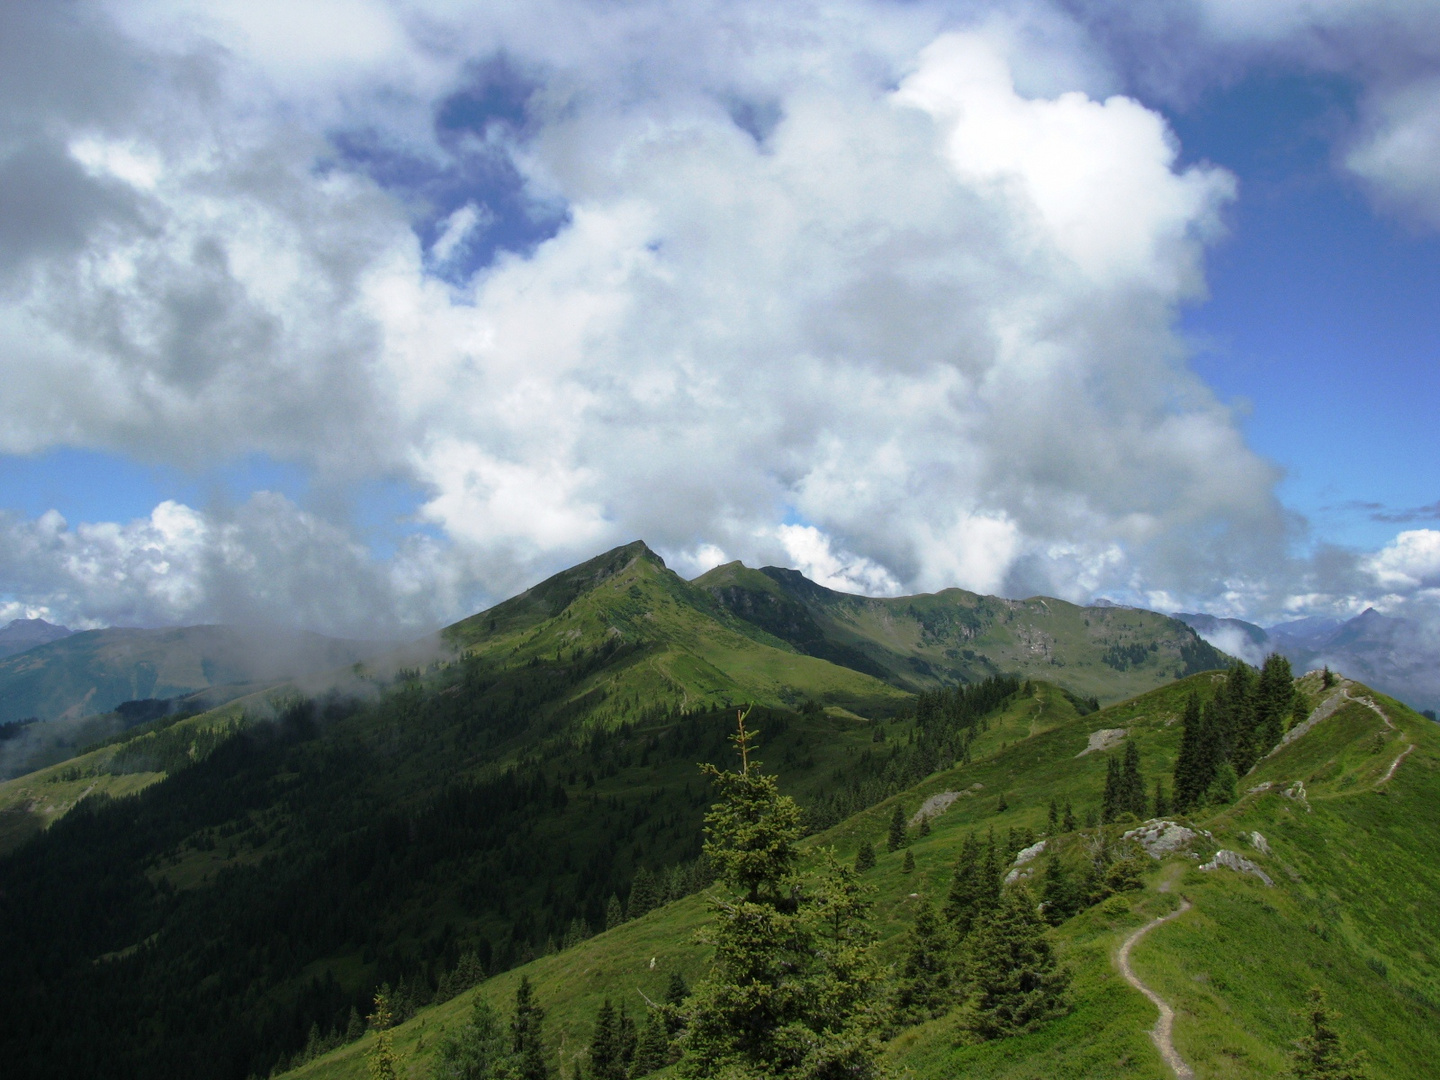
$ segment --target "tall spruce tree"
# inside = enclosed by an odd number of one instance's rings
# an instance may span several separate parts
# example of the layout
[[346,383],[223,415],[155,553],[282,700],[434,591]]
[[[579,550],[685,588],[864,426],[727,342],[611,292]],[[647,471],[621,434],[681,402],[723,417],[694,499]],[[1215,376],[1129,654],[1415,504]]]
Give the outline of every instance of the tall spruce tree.
[[1368,1080],[1369,1073],[1366,1068],[1363,1054],[1347,1055],[1334,1025],[1336,1015],[1329,1007],[1321,988],[1313,986],[1307,995],[1307,1006],[1304,1014],[1308,1025],[1308,1033],[1296,1041],[1291,1057],[1291,1068],[1289,1074],[1295,1080]]
[[1198,696],[1192,692],[1186,701],[1180,746],[1173,774],[1174,805],[1179,812],[1187,812],[1203,803],[1205,794],[1214,778],[1218,754],[1217,735],[1209,721],[1208,710],[1203,713]]
[[1030,1031],[1065,1010],[1069,973],[1057,965],[1044,925],[1036,911],[1035,901],[1023,883],[1010,890],[1001,903],[982,919],[971,941],[965,1026],[982,1038],[989,1039]]
[[661,900],[656,880],[649,870],[642,866],[636,872],[632,882],[627,911],[628,917],[632,919],[642,916],[660,905]]
[[515,1064],[502,1022],[493,1007],[481,995],[475,995],[467,1022],[457,1030],[453,1029],[441,1037],[430,1072],[433,1080],[510,1080],[515,1074]]
[[626,1072],[623,1060],[621,1035],[618,1016],[609,996],[603,999],[597,1016],[589,1050],[589,1072],[591,1080],[626,1080]]
[[1265,660],[1260,673],[1256,690],[1256,723],[1254,744],[1258,756],[1264,756],[1279,743],[1292,713],[1296,695],[1290,661],[1277,653],[1271,653]]
[[711,902],[713,919],[701,938],[714,949],[711,971],[688,1002],[681,1073],[696,1080],[721,1075],[814,1078],[841,1076],[864,1080],[880,1075],[878,1037],[883,1002],[869,924],[869,891],[852,868],[841,864],[828,851],[823,877],[807,889],[796,875],[802,829],[800,809],[751,758],[754,734],[745,730],[743,713],[734,739],[742,761],[738,773],[704,765],[720,796],[707,815],[705,849],[720,881],[732,892]]
[[1171,804],[1164,787],[1163,778],[1157,775],[1152,806],[1152,817],[1157,819],[1165,817],[1170,814]]
[[895,988],[895,1009],[897,1021],[913,1025],[941,1015],[956,1003],[953,936],[946,922],[938,916],[928,897],[922,896],[917,906],[914,924],[907,935],[905,956]]
[[684,1029],[684,1018],[686,1003],[690,996],[690,989],[681,973],[675,971],[669,978],[663,1006],[661,1010],[667,1033],[673,1039]]
[[902,805],[897,803],[891,816],[887,837],[887,851],[894,852],[906,844],[906,816]]
[[1106,777],[1101,801],[1100,818],[1102,824],[1108,824],[1114,821],[1122,811],[1122,803],[1124,798],[1121,761],[1113,755],[1106,755]]
[[1255,670],[1242,662],[1237,662],[1227,673],[1225,682],[1215,701],[1220,703],[1222,722],[1219,726],[1224,735],[1223,742],[1224,757],[1229,760],[1238,775],[1244,775],[1253,766],[1259,755],[1256,727],[1257,681]]
[[1059,925],[1080,910],[1082,899],[1080,886],[1065,866],[1058,854],[1051,854],[1042,878],[1041,893],[1045,920],[1052,925]]
[[393,1046],[393,1034],[394,1018],[388,996],[382,991],[374,997],[374,1012],[367,1018],[377,1037],[367,1054],[368,1075],[373,1080],[398,1080],[398,1059]]
[[1145,783],[1140,770],[1140,758],[1138,746],[1133,740],[1127,740],[1120,778],[1119,805],[1119,812],[1132,814],[1139,819],[1144,819],[1146,815],[1147,797]]
[[1001,862],[992,831],[983,847],[973,833],[968,834],[958,857],[945,907],[945,915],[954,928],[957,939],[962,941],[970,934],[978,920],[998,903],[1001,875]]
[[545,1010],[535,1001],[533,989],[527,976],[522,976],[516,992],[515,1003],[510,1025],[511,1046],[516,1080],[548,1080],[551,1074],[544,1050],[542,1028]]
[[648,1075],[665,1067],[670,1061],[671,1048],[669,1035],[660,1011],[651,1009],[640,1033],[631,1070],[631,1077],[636,1078]]
[[858,849],[854,862],[854,867],[857,872],[864,872],[873,868],[876,864],[876,858],[873,845],[867,840],[862,842]]
[[607,902],[605,913],[605,929],[610,930],[622,924],[625,920],[623,907],[617,896],[613,893]]
[[620,1052],[620,1060],[624,1076],[628,1076],[632,1068],[638,1043],[638,1029],[634,1020],[629,1016],[627,1008],[622,1002],[619,1012],[617,1028]]

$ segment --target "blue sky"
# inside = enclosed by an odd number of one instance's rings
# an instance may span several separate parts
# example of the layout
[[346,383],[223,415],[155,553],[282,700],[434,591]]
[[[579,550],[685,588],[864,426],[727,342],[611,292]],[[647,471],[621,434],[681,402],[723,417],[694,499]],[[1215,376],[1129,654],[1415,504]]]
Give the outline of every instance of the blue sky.
[[1146,17],[1110,0],[896,4],[857,0],[794,9],[744,1],[702,9],[661,0],[622,6],[553,0],[548,8],[345,0],[338,19],[262,5],[87,0],[68,10],[22,3],[0,17],[0,107],[0,564],[0,617],[31,613],[87,625],[263,618],[343,633],[409,633],[462,615],[609,546],[643,536],[687,576],[729,558],[793,565],[836,588],[899,593],[948,587],[1200,609],[1269,620],[1369,606],[1439,621],[1440,185],[1440,11],[1403,0],[1365,6],[1172,0]]
[[1216,160],[1237,174],[1241,195],[1227,216],[1232,235],[1209,256],[1210,300],[1185,312],[1184,326],[1196,343],[1195,368],[1223,399],[1245,403],[1244,430],[1253,448],[1286,468],[1282,498],[1309,519],[1317,540],[1375,548],[1394,535],[1396,521],[1375,520],[1373,515],[1431,507],[1416,523],[1440,520],[1440,254],[1440,237],[1377,209],[1363,191],[1336,169],[1337,139],[1353,122],[1355,91],[1343,79],[1292,74],[1254,76],[1170,115],[1188,158]]

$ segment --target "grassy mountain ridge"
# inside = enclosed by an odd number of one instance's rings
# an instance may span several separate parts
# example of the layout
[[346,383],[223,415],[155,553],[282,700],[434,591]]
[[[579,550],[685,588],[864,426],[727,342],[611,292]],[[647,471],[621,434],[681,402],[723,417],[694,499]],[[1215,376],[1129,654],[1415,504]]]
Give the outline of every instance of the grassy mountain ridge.
[[[1440,730],[1399,703],[1352,682],[1342,688],[1355,699],[1265,760],[1244,781],[1238,803],[1199,813],[1191,824],[1208,832],[1190,851],[1149,860],[1143,890],[1119,895],[1068,920],[1055,930],[1057,947],[1074,974],[1071,1013],[1031,1034],[979,1045],[967,1045],[954,1014],[901,1032],[887,1050],[898,1071],[918,1078],[1151,1077],[1169,1075],[1147,1034],[1156,1010],[1116,973],[1111,959],[1124,935],[1189,898],[1194,908],[1142,940],[1132,957],[1138,974],[1177,1009],[1175,1045],[1200,1077],[1272,1077],[1284,1071],[1290,1042],[1304,1031],[1298,1014],[1309,985],[1322,985],[1342,1016],[1338,1027],[1349,1046],[1367,1051],[1376,1077],[1427,1077],[1440,1049],[1440,933],[1431,906],[1439,881],[1436,781],[1440,774]],[[1105,771],[1104,753],[1083,753],[1092,731],[1122,727],[1137,741],[1149,778],[1173,765],[1185,697],[1192,689],[1206,695],[1219,675],[1200,674],[1085,717],[1076,717],[1062,696],[1039,685],[996,718],[971,764],[943,772],[810,840],[810,850],[832,844],[848,858],[863,839],[880,840],[895,800],[911,811],[930,793],[966,792],[909,846],[918,867],[913,876],[902,873],[901,852],[882,856],[867,878],[877,889],[883,954],[893,962],[913,915],[915,891],[943,900],[959,842],[973,828],[1045,830],[1048,798],[1070,799],[1081,813],[1098,802]],[[566,1068],[586,1043],[603,993],[643,1009],[642,993],[658,999],[671,970],[695,978],[707,961],[693,934],[705,922],[705,896],[676,902],[564,952],[490,979],[475,991],[505,1010],[520,974],[529,974],[550,1014],[550,1036]],[[396,1044],[411,1075],[422,1075],[440,1034],[466,1017],[470,994],[422,1012],[398,1030]],[[363,1075],[366,1040],[329,1053],[293,1073],[298,1077],[335,1080]],[[1198,865],[1220,848],[1238,851],[1270,874],[1273,886],[1229,869],[1201,870]],[[1103,831],[1091,828],[1053,838],[1064,859],[1078,859]],[[1284,795],[1298,779],[1307,790],[1304,801]],[[1309,676],[1300,686],[1318,701],[1319,681]],[[1009,810],[997,812],[998,792],[1006,792]],[[1130,825],[1103,830],[1113,842]],[[1395,758],[1414,745],[1388,779]]]
[[953,589],[907,597],[877,598],[840,593],[810,581],[794,570],[769,566],[755,570],[734,562],[709,571],[694,581],[734,615],[787,642],[802,653],[823,658],[916,691],[958,681],[971,681],[1004,671],[1060,683],[1079,694],[1112,701],[1145,691],[1165,681],[1224,665],[1226,657],[1179,620],[1144,610],[1114,607],[1083,608],[1051,597],[1010,600]]

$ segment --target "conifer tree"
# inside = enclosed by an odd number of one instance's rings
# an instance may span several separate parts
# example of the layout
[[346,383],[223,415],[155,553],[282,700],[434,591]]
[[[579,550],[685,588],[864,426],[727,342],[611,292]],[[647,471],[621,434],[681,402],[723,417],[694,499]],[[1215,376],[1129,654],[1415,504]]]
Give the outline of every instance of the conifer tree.
[[919,1023],[941,1015],[956,1003],[955,976],[953,954],[954,943],[948,925],[938,916],[928,897],[922,896],[917,906],[915,921],[907,937],[906,951],[895,990],[896,1019],[903,1023]]
[[393,1047],[393,1015],[388,997],[382,990],[374,998],[374,1011],[368,1020],[376,1035],[375,1041],[368,1053],[368,1074],[372,1080],[398,1080],[398,1060]]
[[588,928],[580,918],[576,917],[571,920],[562,943],[562,949],[570,949],[583,942],[589,936]]
[[1154,818],[1162,818],[1170,815],[1170,801],[1166,793],[1162,777],[1157,776],[1152,807]]
[[1254,745],[1257,756],[1262,756],[1279,744],[1285,725],[1292,713],[1296,696],[1291,666],[1288,660],[1277,653],[1271,653],[1265,660],[1260,673],[1256,691],[1256,722]]
[[515,1075],[515,1064],[502,1022],[493,1007],[478,994],[473,1000],[469,1018],[463,1026],[444,1035],[437,1047],[431,1075],[436,1080],[508,1080]]
[[637,870],[632,883],[628,906],[628,917],[632,919],[640,917],[660,905],[660,897],[654,877],[647,868],[642,866]]
[[992,831],[983,849],[973,832],[966,837],[957,861],[945,909],[945,915],[954,928],[957,939],[963,941],[970,934],[979,918],[993,907],[998,900],[1001,871]]
[[1102,797],[1100,813],[1101,823],[1108,824],[1114,821],[1121,812],[1123,793],[1121,762],[1112,754],[1106,756],[1106,777]]
[[664,1021],[657,1010],[651,1010],[639,1036],[631,1072],[631,1077],[638,1078],[659,1070],[669,1064],[671,1055],[670,1040]]
[[1229,670],[1222,690],[1215,699],[1221,706],[1220,713],[1223,723],[1218,725],[1223,733],[1222,746],[1223,756],[1229,760],[1239,776],[1249,771],[1259,755],[1256,727],[1257,682],[1254,670],[1240,661]]
[[690,996],[690,990],[682,974],[675,972],[670,976],[664,1001],[664,1019],[667,1032],[671,1038],[676,1037],[684,1027],[684,1014],[685,1004]]
[[605,916],[606,930],[610,930],[622,924],[625,920],[622,906],[617,896],[613,892],[607,903]]
[[484,967],[477,953],[473,950],[468,950],[460,956],[453,978],[453,985],[456,993],[463,991],[479,984],[485,977]]
[[876,858],[873,845],[868,841],[862,841],[855,858],[854,867],[857,872],[864,872],[876,866]]
[[343,1040],[347,1043],[354,1042],[362,1038],[365,1032],[365,1027],[357,1009],[352,1004]]
[[1140,819],[1145,818],[1147,801],[1144,779],[1140,771],[1140,757],[1137,744],[1132,740],[1127,740],[1123,763],[1121,767],[1118,807],[1119,814],[1129,813]]
[[1198,696],[1192,692],[1187,700],[1183,718],[1181,741],[1173,774],[1174,805],[1179,812],[1186,812],[1201,804],[1213,778],[1217,754],[1215,734],[1202,711]]
[[1216,771],[1205,798],[1207,802],[1213,805],[1228,805],[1233,803],[1237,796],[1238,777],[1236,767],[1228,761],[1222,761]]
[[1108,894],[1114,894],[1141,889],[1143,885],[1139,863],[1134,858],[1128,856],[1115,860],[1106,870],[1104,878],[1104,891]]
[[1009,807],[1008,801],[1005,792],[1002,791],[997,802],[996,811],[999,812],[1005,812]]
[[593,1080],[627,1080],[623,1062],[621,1036],[618,1017],[609,996],[603,999],[596,1021],[589,1050],[590,1076]]
[[1064,805],[1064,810],[1062,820],[1062,827],[1064,832],[1072,832],[1076,830],[1078,824],[1074,814],[1070,800],[1068,798]]
[[1322,672],[1322,688],[1327,689],[1333,688],[1334,683],[1334,675],[1326,664]]
[[1042,880],[1041,891],[1045,919],[1052,925],[1059,925],[1080,910],[1081,900],[1079,887],[1058,855],[1050,855]]
[[897,803],[895,807],[890,820],[887,838],[887,850],[893,852],[904,846],[906,839],[906,817],[902,805]]
[[1059,812],[1055,798],[1051,797],[1048,808],[1048,831],[1053,836],[1057,831],[1059,823]]
[[638,1029],[633,1019],[628,1015],[628,1011],[622,1002],[619,1014],[617,1030],[620,1050],[620,1059],[624,1075],[628,1075],[633,1063],[638,1043]]
[[902,872],[908,874],[913,872],[915,868],[915,862],[912,850],[907,849],[905,855],[902,865]]
[[1333,1025],[1337,1015],[1328,1007],[1323,990],[1313,986],[1307,995],[1307,1007],[1304,1014],[1309,1026],[1308,1033],[1296,1041],[1289,1075],[1297,1080],[1368,1080],[1363,1054],[1347,1055]]
[[742,762],[739,773],[703,766],[720,794],[706,818],[706,849],[719,879],[732,893],[712,901],[713,921],[701,938],[715,949],[711,971],[688,1002],[681,1073],[696,1080],[722,1075],[821,1078],[840,1075],[863,1080],[879,1075],[880,990],[868,922],[869,892],[852,869],[826,853],[824,876],[813,889],[804,888],[796,874],[802,830],[800,809],[750,757],[754,734],[746,731],[742,713],[735,741]]
[[513,1055],[516,1080],[548,1080],[551,1073],[544,1054],[542,1029],[544,1010],[534,999],[533,989],[527,976],[523,976],[517,988],[514,1009],[510,1024],[511,1050]]
[[1001,903],[981,920],[972,939],[965,1021],[966,1026],[981,1038],[990,1039],[1032,1030],[1064,1010],[1069,974],[1058,966],[1031,893],[1022,883],[1008,893]]
[[923,816],[918,828],[918,834],[921,838],[931,836],[932,829],[931,824],[931,820],[929,816]]
[[312,1021],[305,1045],[300,1056],[306,1063],[323,1052],[323,1043],[317,1022]]

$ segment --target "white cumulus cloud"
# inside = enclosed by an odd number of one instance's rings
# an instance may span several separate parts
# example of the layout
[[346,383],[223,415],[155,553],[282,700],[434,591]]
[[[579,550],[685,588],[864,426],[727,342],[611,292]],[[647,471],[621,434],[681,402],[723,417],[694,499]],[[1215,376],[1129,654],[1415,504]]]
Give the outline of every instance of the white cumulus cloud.
[[[795,564],[840,589],[882,593],[960,585],[984,591],[1209,596],[1246,574],[1281,574],[1289,524],[1275,497],[1276,469],[1247,448],[1231,414],[1190,371],[1174,325],[1180,305],[1203,296],[1205,251],[1236,188],[1223,169],[1185,166],[1161,114],[1121,94],[1087,30],[1061,8],[994,4],[963,18],[942,6],[637,3],[222,5],[151,1],[88,7],[69,38],[34,4],[0,28],[0,49],[100,57],[85,68],[111,96],[0,83],[0,182],[10,169],[48,214],[0,257],[0,452],[79,446],[189,468],[261,453],[334,483],[396,477],[417,491],[419,535],[388,563],[376,562],[345,525],[262,492],[231,512],[165,504],[135,523],[8,519],[4,600],[117,621],[172,621],[276,614],[324,629],[431,625],[608,546],[641,537],[697,572],[721,557]],[[464,278],[465,259],[507,231],[533,231]]]

